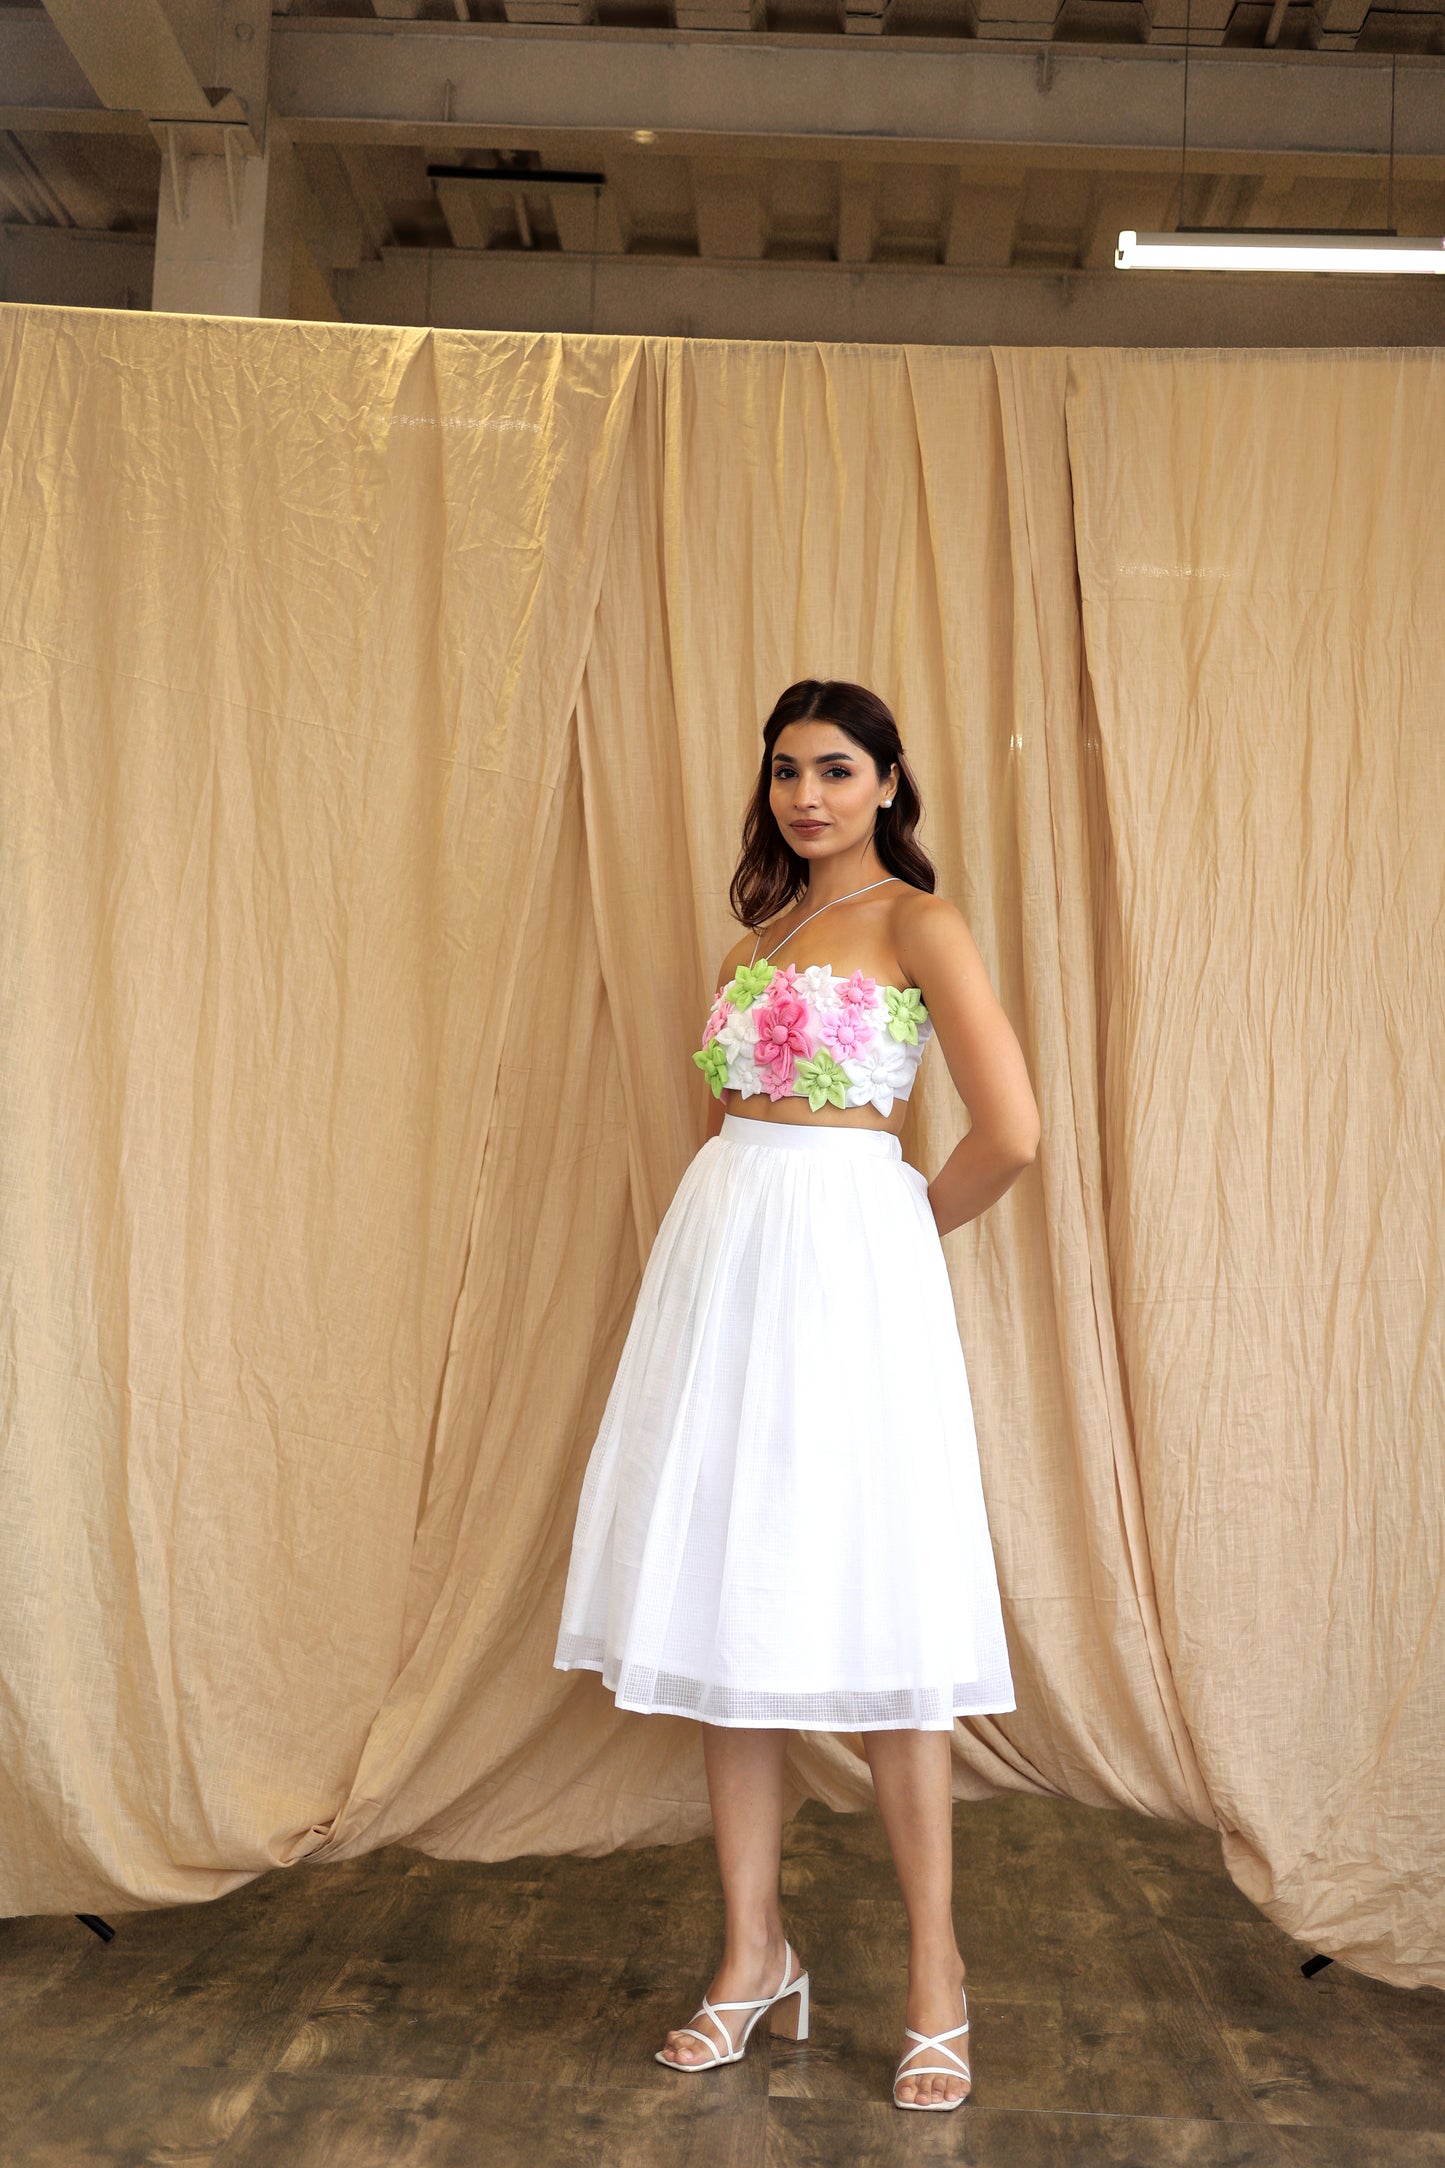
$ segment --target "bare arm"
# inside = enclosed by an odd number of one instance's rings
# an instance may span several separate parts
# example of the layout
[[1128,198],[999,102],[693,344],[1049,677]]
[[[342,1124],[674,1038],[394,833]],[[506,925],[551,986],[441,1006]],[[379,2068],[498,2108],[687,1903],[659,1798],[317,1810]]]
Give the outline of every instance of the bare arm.
[[941,1236],[976,1216],[999,1198],[1036,1155],[1042,1127],[1020,1044],[990,982],[985,965],[967,923],[954,905],[939,897],[919,895],[899,928],[899,951],[912,979],[921,989],[951,1076],[973,1124],[929,1185],[929,1199]]

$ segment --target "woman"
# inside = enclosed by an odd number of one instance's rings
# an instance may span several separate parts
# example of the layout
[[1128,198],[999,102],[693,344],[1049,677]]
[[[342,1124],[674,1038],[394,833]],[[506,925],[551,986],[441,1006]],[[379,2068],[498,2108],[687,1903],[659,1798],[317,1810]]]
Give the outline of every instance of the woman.
[[[955,1716],[1015,1708],[964,1364],[940,1237],[994,1203],[1035,1155],[1041,1126],[1021,1051],[963,917],[934,891],[935,872],[913,837],[922,807],[889,708],[863,686],[806,679],[785,691],[764,727],[764,754],[729,900],[751,933],[725,957],[696,1062],[712,1088],[707,1138],[685,1171],[656,1236],[581,1493],[555,1664],[599,1670],[620,1707],[699,1718],[726,1915],[725,1952],[693,2021],[668,2033],[657,2059],[692,2073],[738,2059],[756,2022],[806,2038],[809,1979],[785,1938],[778,1901],[787,1731],[857,1731],[863,1738],[907,1913],[911,1940],[905,2039],[892,2094],[900,2108],[952,2110],[970,2090],[965,1972],[952,1924],[951,1737]],[[935,1035],[973,1123],[931,1184],[902,1159],[898,1134],[917,1065]]]

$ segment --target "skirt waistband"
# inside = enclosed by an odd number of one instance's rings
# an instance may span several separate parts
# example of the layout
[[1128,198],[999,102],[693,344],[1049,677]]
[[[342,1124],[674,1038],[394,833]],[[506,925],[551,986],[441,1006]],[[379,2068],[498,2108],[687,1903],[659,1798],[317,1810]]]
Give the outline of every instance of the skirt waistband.
[[725,1112],[719,1134],[722,1140],[732,1143],[805,1151],[837,1151],[902,1160],[901,1140],[892,1132],[878,1129],[828,1123],[814,1127],[798,1123],[741,1117]]

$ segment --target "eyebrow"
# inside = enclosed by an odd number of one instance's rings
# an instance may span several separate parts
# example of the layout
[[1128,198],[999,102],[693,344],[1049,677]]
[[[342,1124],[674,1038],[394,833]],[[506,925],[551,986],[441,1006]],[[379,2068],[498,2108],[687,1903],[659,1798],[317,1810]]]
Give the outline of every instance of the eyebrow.
[[[839,759],[849,759],[857,757],[856,751],[840,750],[817,756],[817,763],[822,764]],[[795,756],[775,752],[774,759],[790,761],[794,764],[799,764]]]

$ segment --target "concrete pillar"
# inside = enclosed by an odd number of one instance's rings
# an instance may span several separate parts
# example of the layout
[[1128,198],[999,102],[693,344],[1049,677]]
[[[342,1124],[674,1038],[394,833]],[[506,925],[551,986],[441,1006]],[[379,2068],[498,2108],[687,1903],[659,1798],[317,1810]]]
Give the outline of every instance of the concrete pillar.
[[[191,122],[173,124],[153,123],[163,145],[151,307],[158,311],[227,315],[261,315],[267,249],[267,203],[271,148],[269,130],[266,150],[245,155],[246,130]],[[290,265],[290,233],[285,236],[286,262]]]

